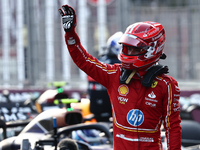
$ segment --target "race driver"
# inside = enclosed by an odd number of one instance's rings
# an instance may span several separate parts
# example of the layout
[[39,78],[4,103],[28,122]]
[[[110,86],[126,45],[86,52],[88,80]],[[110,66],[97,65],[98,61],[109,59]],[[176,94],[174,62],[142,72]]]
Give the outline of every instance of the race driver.
[[74,9],[68,5],[64,5],[59,9],[62,19],[63,27],[65,31],[65,40],[70,54],[75,64],[88,75],[107,88],[111,103],[113,116],[113,128],[114,150],[162,150],[161,135],[160,127],[163,123],[167,140],[167,146],[168,150],[181,150],[181,144],[180,107],[179,102],[180,92],[177,81],[166,73],[168,73],[168,67],[158,64],[158,61],[165,58],[166,56],[163,52],[165,41],[165,31],[163,27],[160,23],[148,21],[144,22],[138,22],[128,26],[122,37],[118,42],[122,45],[122,49],[118,57],[122,64],[115,64],[113,65],[102,63],[94,57],[87,53],[81,44],[80,40],[75,30],[76,24],[76,15]]

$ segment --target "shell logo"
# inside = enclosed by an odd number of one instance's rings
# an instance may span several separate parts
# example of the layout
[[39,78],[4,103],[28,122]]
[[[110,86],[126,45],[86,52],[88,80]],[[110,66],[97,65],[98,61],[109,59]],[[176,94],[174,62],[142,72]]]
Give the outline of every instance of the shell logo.
[[120,95],[125,96],[129,93],[129,89],[128,86],[124,85],[120,85],[122,86],[119,86],[118,91]]

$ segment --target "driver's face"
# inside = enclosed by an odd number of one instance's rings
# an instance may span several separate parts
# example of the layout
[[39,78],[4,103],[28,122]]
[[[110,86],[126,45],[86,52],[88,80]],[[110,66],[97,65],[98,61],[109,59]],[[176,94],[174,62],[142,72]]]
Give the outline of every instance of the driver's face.
[[124,46],[127,50],[127,55],[138,55],[143,54],[145,50],[135,47],[131,46]]

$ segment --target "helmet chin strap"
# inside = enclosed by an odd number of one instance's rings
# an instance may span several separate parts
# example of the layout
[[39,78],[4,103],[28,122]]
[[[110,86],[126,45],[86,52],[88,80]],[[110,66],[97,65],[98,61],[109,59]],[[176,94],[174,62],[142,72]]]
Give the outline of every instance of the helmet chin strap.
[[120,83],[123,84],[129,84],[132,78],[136,72],[136,70],[129,70],[123,69],[122,73],[120,77]]

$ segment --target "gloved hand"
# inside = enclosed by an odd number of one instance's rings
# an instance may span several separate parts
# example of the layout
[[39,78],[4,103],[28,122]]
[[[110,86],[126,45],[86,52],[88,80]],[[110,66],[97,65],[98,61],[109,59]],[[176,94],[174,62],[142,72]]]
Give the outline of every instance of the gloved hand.
[[76,24],[76,14],[73,8],[67,5],[63,5],[62,8],[61,8],[58,10],[60,14],[62,17],[63,29],[64,27],[65,32],[70,32],[75,30]]

